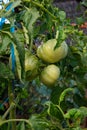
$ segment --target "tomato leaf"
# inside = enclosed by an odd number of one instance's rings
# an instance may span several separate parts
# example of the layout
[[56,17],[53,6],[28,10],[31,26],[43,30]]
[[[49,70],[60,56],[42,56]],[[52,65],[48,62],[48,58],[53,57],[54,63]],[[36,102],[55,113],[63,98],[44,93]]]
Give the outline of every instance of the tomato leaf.
[[64,21],[66,17],[66,15],[65,11],[59,11],[59,15],[60,21]]
[[64,90],[61,94],[59,98],[59,104],[60,106],[61,102],[63,102],[67,94],[68,93],[73,92],[74,89],[72,88],[68,88]]
[[39,13],[36,8],[27,8],[24,13],[22,17],[22,19],[25,24],[26,28],[27,28],[29,33],[32,34],[33,32],[33,25],[39,16]]
[[14,44],[13,42],[15,50],[16,64],[17,69],[20,81],[22,79],[24,79],[24,75],[25,67],[24,68],[25,60],[25,54],[24,41],[24,36],[22,32],[18,31],[13,34],[14,40],[13,38],[14,42]]
[[12,41],[11,38],[7,35],[1,35],[0,46],[0,54],[1,54],[5,53],[7,49]]
[[7,67],[4,63],[0,62],[0,79],[14,79],[14,75],[8,66]]
[[49,128],[49,122],[45,119],[47,118],[41,117],[40,117],[37,115],[32,115],[30,119],[30,122],[32,126],[31,126],[33,130],[43,130],[47,128]]
[[62,122],[64,119],[63,115],[61,111],[57,105],[53,104],[53,103],[48,101],[47,103],[46,101],[46,104],[48,107],[47,111],[48,115],[54,118],[57,118],[58,122],[62,123]]

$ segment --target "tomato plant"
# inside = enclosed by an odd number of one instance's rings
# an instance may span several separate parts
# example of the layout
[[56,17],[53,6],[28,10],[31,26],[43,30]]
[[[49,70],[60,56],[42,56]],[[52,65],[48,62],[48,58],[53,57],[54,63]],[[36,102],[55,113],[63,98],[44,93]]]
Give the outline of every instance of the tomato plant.
[[[0,129],[3,130],[7,129],[12,130],[46,130],[44,129],[53,130],[82,130],[82,125],[84,120],[87,116],[87,97],[86,93],[87,89],[87,43],[87,37],[82,30],[80,30],[78,26],[71,26],[71,21],[66,18],[66,13],[53,5],[53,0],[21,0],[15,1],[11,0],[6,3],[3,3],[0,13],[0,75],[0,89],[1,87],[0,96],[1,102],[0,109],[4,114],[0,114]],[[5,108],[5,102],[9,104]],[[21,113],[21,118],[17,115]],[[6,97],[5,101],[2,100]],[[10,58],[10,63],[8,62]]]

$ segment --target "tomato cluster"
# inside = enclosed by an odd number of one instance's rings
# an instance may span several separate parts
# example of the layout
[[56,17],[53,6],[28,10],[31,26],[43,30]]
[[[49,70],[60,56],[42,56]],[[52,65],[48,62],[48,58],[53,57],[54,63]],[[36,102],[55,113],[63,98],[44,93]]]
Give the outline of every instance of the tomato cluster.
[[[26,76],[26,80],[32,80],[38,76],[39,76],[40,81],[47,86],[51,86],[56,83],[56,82],[60,75],[60,68],[54,64],[59,61],[65,57],[66,57],[66,56],[68,52],[68,46],[65,41],[61,43],[61,45],[59,47],[55,48],[56,44],[57,44],[57,40],[55,39],[51,39],[49,40],[45,43],[41,44],[37,49],[36,54],[36,56],[32,54],[27,51],[25,53],[25,68]],[[39,60],[45,63],[45,67],[41,67],[41,70],[39,64]]]

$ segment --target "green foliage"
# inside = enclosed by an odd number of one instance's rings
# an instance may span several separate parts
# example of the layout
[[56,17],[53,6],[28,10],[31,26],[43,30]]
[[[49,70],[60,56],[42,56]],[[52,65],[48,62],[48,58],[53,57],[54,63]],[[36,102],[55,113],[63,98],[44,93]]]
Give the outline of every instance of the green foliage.
[[20,122],[17,127],[17,130],[26,130],[25,122]]
[[[6,92],[6,97],[9,96],[9,103],[10,107],[13,102],[17,108],[17,112],[22,113],[21,115],[26,114],[28,119],[23,119],[24,117],[21,117],[22,119],[18,119],[14,117],[16,116],[10,117],[15,113],[14,109],[9,107],[1,117],[0,123],[0,129],[2,130],[7,129],[11,130],[10,125],[14,124],[14,122],[17,122],[16,126],[17,130],[82,130],[81,125],[83,121],[87,116],[87,99],[85,93],[85,91],[87,88],[87,36],[82,32],[84,31],[79,30],[78,26],[75,27],[71,26],[70,21],[66,17],[66,13],[54,6],[52,0],[20,0],[16,1],[11,1],[7,4],[3,4],[3,8],[0,12],[0,17],[4,17],[8,19],[9,23],[5,23],[0,30],[0,90],[1,88],[0,95],[1,99],[2,94]],[[43,84],[41,82],[38,76],[42,71],[45,66],[50,64],[44,62],[38,58],[39,62],[38,73],[37,77],[33,80],[27,82],[25,78],[26,73],[25,70],[25,48],[34,55],[38,57],[36,53],[38,46],[49,39],[52,39],[56,37],[57,41],[58,41],[54,49],[59,46],[65,40],[68,45],[68,54],[65,59],[62,60],[55,64],[59,67],[61,72],[56,84],[52,86],[54,88],[49,88]],[[10,59],[12,63],[11,50],[11,45],[13,45],[16,62],[14,74],[12,71],[12,65],[9,61]],[[84,20],[82,17],[77,19],[77,23],[80,25]],[[11,4],[12,4],[11,8],[6,12],[6,7]],[[11,27],[15,27],[14,33],[10,32]],[[13,87],[11,83],[14,83]],[[8,86],[8,92],[6,91]],[[85,1],[81,3],[84,4]],[[14,8],[14,11],[11,10]],[[32,71],[32,73],[36,71]],[[12,128],[12,130],[16,127]],[[86,7],[86,2],[85,5]],[[16,11],[17,8],[17,13]]]
[[24,24],[28,30],[28,32],[32,34],[33,32],[32,33],[33,29],[33,25],[36,21],[39,16],[39,13],[37,9],[35,8],[26,8],[25,12],[24,13],[21,17],[23,17],[21,19],[23,20]]
[[83,6],[87,7],[87,0],[85,0],[82,2],[81,3]]
[[61,104],[62,100],[63,102],[65,97],[67,94],[70,95],[67,93],[73,92],[73,89],[72,88],[68,88],[64,90],[61,94],[59,98],[59,104]]
[[3,79],[14,79],[14,76],[12,72],[9,68],[9,67],[4,64],[5,63],[0,62],[0,80]]
[[48,108],[47,112],[49,116],[56,118],[60,121],[58,122],[62,122],[64,119],[63,114],[60,108],[58,107],[60,106],[55,105],[51,102],[47,102],[46,104],[48,107]]
[[[84,118],[85,117],[87,116],[87,108],[85,107],[82,107],[78,108],[74,108],[70,110],[65,114],[65,118],[69,121],[69,118],[72,122],[72,126],[71,127],[79,126]],[[85,110],[86,111],[84,111],[84,110]],[[84,113],[85,112],[85,115]],[[71,125],[71,124],[70,123],[70,125]]]
[[0,44],[0,54],[4,54],[6,52],[9,45],[12,41],[9,37],[8,35],[3,35],[5,34],[1,35]]
[[32,125],[32,129],[36,130],[34,129],[38,130],[42,129],[43,130],[47,128],[49,128],[49,123],[46,119],[42,117],[36,116],[33,115],[30,119],[30,121]]

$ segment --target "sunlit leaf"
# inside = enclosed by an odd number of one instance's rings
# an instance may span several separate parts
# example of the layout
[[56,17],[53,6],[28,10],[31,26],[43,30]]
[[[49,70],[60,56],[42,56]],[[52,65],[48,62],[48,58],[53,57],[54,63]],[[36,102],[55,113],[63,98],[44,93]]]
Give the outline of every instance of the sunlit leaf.
[[71,92],[73,92],[73,88],[68,88],[64,90],[61,94],[59,98],[59,105],[63,100],[64,102],[64,100],[68,93],[69,94]]

